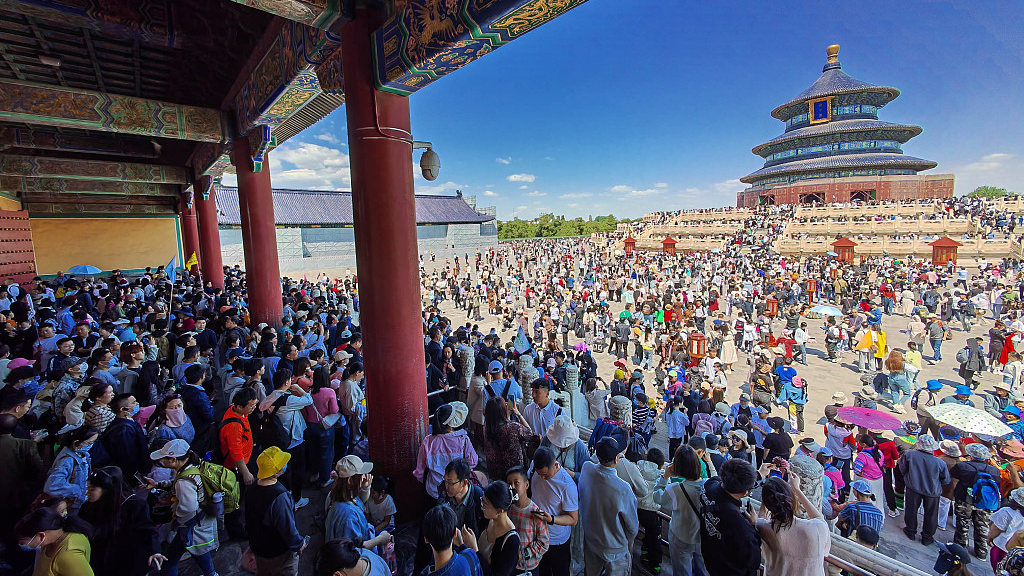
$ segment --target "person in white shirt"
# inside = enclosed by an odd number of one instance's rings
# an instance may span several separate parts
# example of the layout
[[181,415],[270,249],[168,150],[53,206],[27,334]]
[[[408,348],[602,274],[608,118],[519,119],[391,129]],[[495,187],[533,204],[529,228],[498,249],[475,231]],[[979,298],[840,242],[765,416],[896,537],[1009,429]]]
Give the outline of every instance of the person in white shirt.
[[807,322],[801,322],[800,326],[794,331],[794,339],[797,345],[801,364],[807,366],[807,355],[806,344],[811,339],[807,331]]
[[561,407],[549,399],[550,389],[550,381],[545,378],[538,378],[531,383],[533,403],[526,406],[523,410],[523,415],[535,435],[544,436],[556,417],[563,412]]
[[534,472],[530,481],[532,489],[532,500],[540,510],[534,513],[543,521],[548,524],[549,538],[549,548],[542,558],[537,571],[538,576],[562,576],[571,572],[571,550],[570,539],[572,528],[579,520],[578,489],[572,478],[564,471],[556,460],[554,452],[550,448],[542,446],[537,449],[533,458]]

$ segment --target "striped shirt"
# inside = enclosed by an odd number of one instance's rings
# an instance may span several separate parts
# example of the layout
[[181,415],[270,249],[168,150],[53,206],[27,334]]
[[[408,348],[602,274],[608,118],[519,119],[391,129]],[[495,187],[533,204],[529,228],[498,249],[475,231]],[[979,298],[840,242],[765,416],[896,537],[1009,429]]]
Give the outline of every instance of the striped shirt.
[[866,525],[872,528],[880,534],[883,528],[884,519],[884,515],[876,506],[869,502],[858,501],[850,503],[843,508],[839,515],[839,519],[849,522],[851,533],[857,529],[860,525]]

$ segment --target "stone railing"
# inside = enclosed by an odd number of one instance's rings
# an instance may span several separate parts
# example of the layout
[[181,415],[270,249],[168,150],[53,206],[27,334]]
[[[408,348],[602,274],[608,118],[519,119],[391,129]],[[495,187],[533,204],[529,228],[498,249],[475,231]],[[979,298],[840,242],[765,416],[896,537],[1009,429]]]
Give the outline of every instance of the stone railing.
[[671,223],[696,222],[702,222],[726,220],[740,220],[748,218],[754,213],[750,210],[745,208],[728,208],[730,209],[717,210],[705,212],[684,212],[675,217]]
[[696,236],[733,234],[744,227],[741,221],[727,223],[704,223],[696,222],[685,224],[679,224],[663,226],[653,226],[642,233],[639,239],[661,239],[670,236],[674,238]]
[[[676,252],[702,251],[720,249],[726,245],[727,240],[724,238],[702,238],[688,237],[677,240],[676,247]],[[636,246],[638,250],[653,251],[661,251],[663,248],[660,239],[647,239],[643,240],[638,240]],[[617,248],[621,247],[621,242],[615,245]]]
[[904,203],[861,205],[851,205],[801,206],[796,209],[796,218],[803,218],[818,217],[825,218],[868,216],[889,216],[893,215],[906,216],[916,216],[922,214],[932,214],[941,210],[941,204],[935,201],[928,201],[917,203]]
[[785,236],[792,236],[800,234],[834,236],[838,234],[844,236],[865,235],[890,236],[911,234],[959,236],[963,234],[976,232],[976,225],[967,219],[915,220],[891,220],[858,222],[850,221],[796,222],[789,223],[784,231]]
[[[917,239],[897,240],[885,237],[862,240],[853,240],[858,243],[853,252],[859,256],[880,256],[884,254],[895,256],[904,256],[911,255],[927,258],[932,255],[931,239]],[[1020,258],[1021,245],[1010,239],[974,239],[966,240],[956,239],[964,245],[958,248],[958,258],[977,258],[981,256],[988,258],[1015,257]],[[834,249],[831,245],[834,239],[821,237],[823,238],[789,239],[781,239],[775,242],[775,251],[785,255],[800,255],[823,254]]]
[[1005,210],[1014,213],[1024,213],[1024,197],[1016,196],[1010,197],[995,198],[987,201],[988,204],[991,208],[999,210]]

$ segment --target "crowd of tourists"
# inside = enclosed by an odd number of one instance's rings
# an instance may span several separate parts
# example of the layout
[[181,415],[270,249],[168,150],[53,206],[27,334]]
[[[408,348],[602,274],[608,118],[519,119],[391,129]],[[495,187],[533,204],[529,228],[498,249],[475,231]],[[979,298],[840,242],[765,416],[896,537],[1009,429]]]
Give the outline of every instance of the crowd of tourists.
[[[809,575],[839,572],[824,560],[835,536],[877,548],[886,522],[898,524],[909,539],[937,545],[936,572],[967,575],[972,556],[1017,575],[1024,566],[1024,426],[1021,422],[1024,323],[1021,263],[1010,260],[982,262],[976,271],[908,258],[869,258],[855,267],[826,257],[782,258],[767,249],[793,214],[791,206],[757,208],[721,251],[674,255],[623,252],[609,239],[523,240],[422,269],[424,359],[430,419],[412,475],[422,484],[415,550],[396,549],[395,527],[413,511],[398,511],[392,480],[374,471],[386,463],[370,454],[357,277],[282,280],[282,326],[255,325],[248,319],[243,271],[227,269],[224,290],[184,274],[173,283],[162,269],[81,279],[62,274],[23,285],[7,280],[0,294],[0,509],[1,573],[51,576],[176,574],[184,558],[192,572],[212,576],[224,542],[243,542],[242,566],[261,576],[298,574],[301,557],[313,553],[315,574],[392,574],[411,565],[415,574],[627,574],[636,563],[655,575],[667,564],[675,575]],[[999,437],[955,428],[928,410],[944,403],[975,408],[1012,431]],[[851,399],[807,378],[810,362],[859,372],[863,386]],[[859,426],[845,417],[847,405],[915,416],[893,431]],[[953,351],[963,383],[951,388],[932,367],[953,335],[969,336],[967,347]],[[803,413],[810,397],[832,399],[821,415]],[[824,317],[812,307],[832,305]],[[952,537],[935,540],[948,525]]]

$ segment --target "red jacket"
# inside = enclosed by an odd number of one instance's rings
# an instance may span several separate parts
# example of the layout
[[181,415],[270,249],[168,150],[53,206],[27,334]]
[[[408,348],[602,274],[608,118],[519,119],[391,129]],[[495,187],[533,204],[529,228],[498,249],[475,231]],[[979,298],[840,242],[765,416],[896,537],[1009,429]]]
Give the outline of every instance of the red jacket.
[[899,455],[895,444],[893,440],[887,440],[881,439],[876,445],[880,453],[884,455],[884,468],[895,468]]

